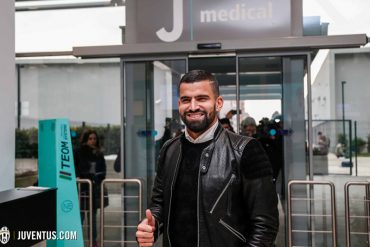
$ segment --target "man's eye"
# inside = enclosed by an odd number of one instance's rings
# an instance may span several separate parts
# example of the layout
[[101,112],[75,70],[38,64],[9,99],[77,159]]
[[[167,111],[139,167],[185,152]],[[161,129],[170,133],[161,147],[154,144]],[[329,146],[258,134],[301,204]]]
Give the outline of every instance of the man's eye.
[[200,97],[202,98],[198,98],[197,100],[203,102],[207,100],[207,98],[205,97]]

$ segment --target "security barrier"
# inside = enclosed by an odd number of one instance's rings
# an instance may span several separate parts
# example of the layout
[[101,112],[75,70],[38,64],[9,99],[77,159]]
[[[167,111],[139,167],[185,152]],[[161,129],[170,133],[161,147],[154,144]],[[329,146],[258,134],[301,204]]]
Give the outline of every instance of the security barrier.
[[[331,234],[331,246],[337,247],[337,221],[335,187],[333,183],[329,181],[319,181],[293,180],[288,183],[287,209],[288,229],[288,247],[293,246],[293,233],[306,233],[311,234],[312,240],[315,240],[315,234]],[[142,182],[138,179],[104,179],[101,185],[101,189],[100,200],[101,204],[100,221],[100,243],[102,247],[117,244],[121,246],[136,246],[136,239],[126,240],[130,237],[135,237],[135,234],[127,234],[126,229],[131,229],[136,232],[137,223],[142,219]],[[347,182],[344,189],[345,211],[345,225],[346,247],[352,247],[351,236],[359,236],[366,237],[361,246],[370,246],[370,180],[363,182]],[[88,209],[81,210],[81,214],[88,215],[88,223],[83,225],[83,227],[88,227],[89,242],[89,246],[92,247],[92,229],[91,225],[92,219],[92,184],[90,180],[86,179],[77,179],[77,181],[80,201],[88,198],[89,204]],[[313,191],[316,186],[328,186],[330,189],[330,213],[316,214],[314,208],[317,201],[323,202],[329,200],[326,198],[316,199],[313,195]],[[304,217],[310,220],[311,224],[309,229],[293,229],[293,217]],[[309,196],[299,197],[292,197],[293,186],[302,185],[309,186]],[[113,229],[121,229],[125,234],[118,239],[105,239],[106,235],[104,230],[108,228]],[[114,196],[118,196],[122,201],[122,206],[118,210],[113,208],[115,205],[104,208],[104,198],[113,199]],[[331,229],[326,230],[322,229],[316,230],[314,221],[320,218],[325,219],[330,218]],[[305,202],[310,205],[306,213],[299,213],[293,212],[293,202]],[[351,227],[351,220],[362,219],[366,220],[364,231],[354,231]],[[364,194],[363,198],[351,198],[350,187],[359,186],[364,187]],[[107,186],[109,191],[109,184],[117,184],[121,187],[118,194],[104,194],[104,187]],[[354,211],[358,211],[359,201],[364,207],[364,215],[355,215],[351,214],[351,206],[350,202],[355,202],[357,207]],[[109,214],[113,214],[115,219],[120,219],[122,224],[106,224],[106,219]],[[125,188],[128,184],[135,185],[137,193],[134,195],[127,195],[127,188]],[[127,204],[134,205],[128,201],[132,200],[136,201],[136,210],[128,209]],[[86,184],[88,188],[88,193],[81,193],[81,185]],[[129,214],[136,215],[133,221],[126,221]],[[120,213],[120,217],[115,215]]]
[[[87,179],[76,179],[78,187],[78,196],[80,204],[80,205],[85,204],[84,209],[81,209],[81,216],[82,214],[84,218],[87,218],[86,215],[88,215],[88,221],[85,225],[86,220],[85,222],[84,220],[82,227],[84,228],[88,228],[88,240],[89,244],[88,246],[92,247],[93,242],[92,239],[92,188],[92,184],[91,180]],[[84,184],[87,185],[87,194],[86,191],[81,192],[81,188]],[[88,200],[88,207],[86,207],[86,203]]]
[[[368,238],[363,240],[364,246],[370,246],[370,181],[366,181],[362,182],[347,182],[345,185],[345,218],[346,240],[346,246],[348,247],[352,246],[351,243],[351,235],[362,236],[366,236],[364,237]],[[363,198],[354,198],[350,199],[350,186],[360,186],[365,187],[364,194]],[[351,201],[356,202],[356,206],[361,205],[358,203],[363,203],[364,207],[364,215],[351,215],[351,210],[350,203]],[[353,220],[364,219],[365,221],[364,228],[366,229],[363,231],[351,231],[351,219]],[[356,192],[358,193],[358,189]],[[359,225],[361,224],[356,224]]]
[[[297,180],[293,180],[288,183],[288,200],[287,204],[288,218],[288,245],[293,247],[293,233],[307,233],[311,234],[311,236],[317,233],[324,234],[331,234],[332,244],[333,247],[337,247],[336,234],[336,215],[335,192],[335,187],[333,183],[329,181],[315,181]],[[312,194],[313,186],[330,186],[330,192],[331,210],[330,214],[315,214],[313,209],[317,200],[324,201],[327,199],[315,199]],[[311,223],[311,229],[306,230],[300,229],[293,229],[292,223],[293,217],[305,217],[310,219]],[[310,192],[308,197],[292,197],[292,187],[295,185],[310,185]],[[308,213],[292,213],[292,201],[304,201],[310,204],[309,208]],[[327,230],[321,229],[316,231],[314,225],[314,221],[320,217],[325,220],[326,218],[331,217],[331,229]]]
[[[137,245],[136,238],[134,233],[136,230],[138,222],[142,219],[142,182],[138,179],[105,179],[101,184],[101,189],[100,200],[101,204],[100,221],[100,242],[101,246],[107,246],[110,244],[121,244],[121,246],[132,245]],[[122,233],[127,233],[127,231],[132,231],[132,234],[125,234],[118,239],[106,239],[105,229],[110,229],[110,233],[114,229],[118,229]],[[118,199],[113,197],[115,196],[122,201],[122,207],[114,208],[114,205],[104,208],[104,199],[108,197],[110,202],[111,200]],[[121,189],[119,194],[113,194],[109,193],[111,184],[119,184]],[[121,222],[118,224],[106,223],[106,218],[109,216],[115,220],[119,219]],[[108,194],[104,195],[104,188],[107,188]],[[129,192],[135,191],[133,195],[128,195]],[[128,188],[130,185],[135,187],[131,188]],[[130,237],[134,238],[131,240],[127,239]]]

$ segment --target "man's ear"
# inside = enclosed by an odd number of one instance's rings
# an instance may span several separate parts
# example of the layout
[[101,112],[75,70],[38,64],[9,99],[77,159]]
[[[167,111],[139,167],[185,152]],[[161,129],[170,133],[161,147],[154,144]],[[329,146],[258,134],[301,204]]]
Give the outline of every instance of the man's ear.
[[223,98],[220,96],[218,96],[216,100],[216,111],[219,112],[220,112],[223,106],[223,102],[224,102]]

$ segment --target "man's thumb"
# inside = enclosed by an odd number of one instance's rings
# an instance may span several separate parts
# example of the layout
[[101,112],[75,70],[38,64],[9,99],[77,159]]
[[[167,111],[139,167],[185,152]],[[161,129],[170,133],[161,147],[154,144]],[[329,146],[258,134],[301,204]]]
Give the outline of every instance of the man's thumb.
[[148,224],[153,227],[155,227],[155,220],[150,210],[148,208],[146,211],[146,217],[148,220]]

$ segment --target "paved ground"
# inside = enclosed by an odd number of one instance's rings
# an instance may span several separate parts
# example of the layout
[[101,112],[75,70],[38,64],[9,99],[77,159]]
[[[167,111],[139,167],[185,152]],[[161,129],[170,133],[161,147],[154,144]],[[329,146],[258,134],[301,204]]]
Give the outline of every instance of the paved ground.
[[[337,158],[334,154],[330,153],[329,152],[328,156],[329,174],[350,174],[350,168],[346,167],[342,167],[342,162],[345,161],[349,162],[349,159],[339,158]],[[357,175],[360,176],[370,176],[370,157],[358,157],[357,160]],[[353,168],[352,169],[352,175],[356,175],[356,162],[355,157],[352,157]]]

